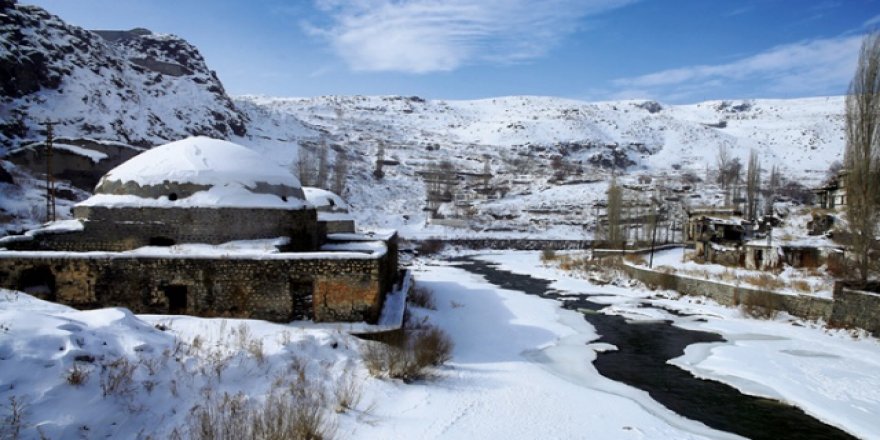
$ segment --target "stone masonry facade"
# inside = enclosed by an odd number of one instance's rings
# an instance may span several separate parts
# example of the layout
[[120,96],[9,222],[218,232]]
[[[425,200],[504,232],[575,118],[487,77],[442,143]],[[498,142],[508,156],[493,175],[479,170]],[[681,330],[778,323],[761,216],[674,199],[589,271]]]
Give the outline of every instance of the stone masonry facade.
[[315,210],[193,208],[179,209],[147,207],[118,209],[103,207],[76,207],[76,217],[89,220],[84,222],[84,230],[73,233],[46,235],[41,236],[39,240],[18,242],[8,247],[12,250],[51,250],[80,252],[85,251],[101,251],[120,252],[154,244],[167,245],[177,243],[195,243],[218,244],[236,240],[244,240],[283,236],[290,237],[290,244],[284,251],[306,251],[315,249],[319,240]]
[[62,254],[58,256],[37,252],[13,257],[0,257],[0,285],[32,292],[37,297],[83,309],[111,306],[125,307],[136,313],[169,314],[186,314],[202,316],[260,319],[281,322],[305,319],[320,321],[360,321],[375,322],[379,317],[385,292],[391,287],[396,269],[396,256],[390,252],[380,257],[350,258],[309,258],[307,254],[292,258],[220,258],[150,257],[115,254],[100,256],[84,254]]

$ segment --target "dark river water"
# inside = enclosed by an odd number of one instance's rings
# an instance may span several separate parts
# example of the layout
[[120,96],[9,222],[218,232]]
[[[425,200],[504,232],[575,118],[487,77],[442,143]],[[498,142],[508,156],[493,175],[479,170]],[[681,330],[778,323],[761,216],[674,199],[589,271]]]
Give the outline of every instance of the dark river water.
[[[754,439],[851,439],[856,438],[841,430],[821,422],[795,407],[773,400],[744,395],[734,388],[719,382],[696,378],[686,371],[665,362],[670,359],[681,356],[686,346],[695,343],[725,341],[719,334],[681,329],[666,322],[628,323],[624,317],[593,313],[606,306],[589,301],[590,295],[565,295],[562,304],[566,309],[587,310],[584,314],[585,319],[594,326],[601,337],[598,341],[615,345],[619,350],[600,353],[594,363],[600,374],[613,380],[625,383],[648,392],[651,397],[671,410],[687,418],[699,421],[713,428]],[[500,270],[490,263],[468,258],[455,259],[461,268],[484,277],[490,283],[503,288],[551,299],[559,299],[560,295],[550,288],[550,281]]]

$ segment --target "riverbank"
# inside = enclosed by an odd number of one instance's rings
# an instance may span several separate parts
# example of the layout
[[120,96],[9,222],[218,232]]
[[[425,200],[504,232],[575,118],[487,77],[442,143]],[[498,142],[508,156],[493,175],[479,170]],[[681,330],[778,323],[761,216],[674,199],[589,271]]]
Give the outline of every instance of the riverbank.
[[880,438],[880,428],[873,415],[880,413],[880,360],[880,344],[877,339],[860,332],[826,328],[821,324],[781,313],[771,320],[753,319],[738,308],[724,306],[705,297],[680,295],[673,291],[651,290],[631,284],[624,278],[605,286],[595,286],[580,275],[541,264],[539,252],[490,253],[480,258],[500,265],[501,269],[552,280],[551,288],[578,293],[601,292],[606,296],[590,298],[608,305],[603,312],[622,316],[631,321],[649,322],[668,321],[681,328],[718,333],[727,341],[691,345],[682,356],[671,362],[699,377],[726,383],[747,394],[772,398],[797,406],[816,418],[862,438]]

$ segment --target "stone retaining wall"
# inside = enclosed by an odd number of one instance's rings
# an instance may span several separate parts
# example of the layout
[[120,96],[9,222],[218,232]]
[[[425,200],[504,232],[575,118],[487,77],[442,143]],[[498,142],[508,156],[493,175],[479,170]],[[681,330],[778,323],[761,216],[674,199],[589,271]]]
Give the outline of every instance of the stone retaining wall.
[[880,335],[880,295],[843,288],[840,284],[835,286],[834,300],[803,295],[788,295],[765,290],[731,285],[713,281],[677,275],[624,264],[623,269],[629,276],[645,283],[665,289],[674,290],[682,294],[708,297],[723,305],[734,306],[749,302],[750,296],[769,296],[777,309],[802,318],[814,320],[822,319],[834,326],[862,328],[876,335]]
[[260,319],[282,322],[300,319],[313,319],[317,321],[361,321],[374,322],[378,319],[384,296],[393,280],[386,279],[392,262],[389,255],[371,259],[325,259],[160,258],[117,255],[96,257],[85,254],[69,254],[62,256],[41,257],[0,257],[0,285],[33,292],[34,296],[83,309],[112,306],[127,307],[135,313],[182,313],[194,315]]
[[836,283],[834,291],[834,296],[835,306],[830,321],[831,325],[850,326],[855,326],[867,330],[873,334],[880,336],[880,295],[875,293],[849,289],[844,287],[841,283]]
[[[589,249],[593,240],[558,240],[526,239],[468,238],[461,238],[459,239],[433,239],[442,242],[450,246],[454,246],[469,249],[513,250],[542,250],[546,248],[557,250],[576,250]],[[412,243],[416,244],[422,242],[432,240],[408,240]]]

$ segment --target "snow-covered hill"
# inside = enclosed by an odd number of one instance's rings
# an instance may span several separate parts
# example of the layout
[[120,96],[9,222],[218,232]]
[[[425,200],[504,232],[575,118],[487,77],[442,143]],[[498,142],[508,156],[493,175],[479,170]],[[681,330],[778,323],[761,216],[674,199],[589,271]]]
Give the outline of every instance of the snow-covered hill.
[[194,134],[223,138],[233,135],[245,135],[247,122],[227,95],[215,73],[209,69],[196,47],[175,36],[154,34],[144,28],[125,31],[90,31],[70,25],[39,7],[18,4],[13,0],[1,0],[0,5],[0,153],[28,142],[44,139],[39,124],[48,120],[57,121],[56,134],[70,138],[108,140],[142,146],[151,146]]
[[[636,184],[641,178],[661,179],[675,187],[687,176],[705,179],[717,168],[717,153],[722,146],[745,164],[751,150],[758,152],[765,175],[774,164],[781,167],[785,176],[808,186],[820,184],[832,162],[841,158],[844,144],[842,96],[783,100],[712,101],[691,105],[670,106],[651,101],[587,102],[547,97],[520,96],[468,101],[427,100],[417,97],[385,96],[330,96],[310,98],[277,98],[246,96],[235,98],[237,106],[245,110],[255,127],[242,142],[284,162],[293,162],[292,142],[297,139],[307,145],[320,139],[332,147],[335,156],[344,155],[354,162],[346,195],[365,223],[402,228],[406,235],[457,233],[446,229],[423,230],[428,188],[423,173],[448,164],[460,174],[452,197],[470,197],[469,191],[480,190],[480,174],[491,172],[488,186],[502,191],[440,206],[440,213],[454,218],[466,217],[479,230],[585,238],[584,225],[589,223],[589,208],[603,198],[610,172],[623,173],[622,182]],[[384,146],[385,178],[377,181],[371,174],[380,144]],[[712,204],[718,201],[711,191],[698,191],[696,204]]]
[[670,106],[651,101],[587,102],[548,97],[517,96],[468,101],[425,100],[418,97],[363,97],[270,98],[246,96],[235,99],[240,103],[249,103],[271,110],[276,114],[287,114],[330,133],[348,132],[348,139],[381,139],[409,158],[437,159],[460,155],[465,157],[521,155],[533,152],[543,157],[559,154],[586,164],[599,164],[615,150],[626,151],[632,168],[663,169],[682,167],[703,170],[707,164],[714,167],[718,146],[729,147],[734,157],[746,158],[750,149],[758,151],[766,165],[779,164],[794,175],[810,174],[815,171],[825,172],[830,162],[841,157],[843,146],[843,97],[827,97],[786,100],[710,101],[692,105]]

